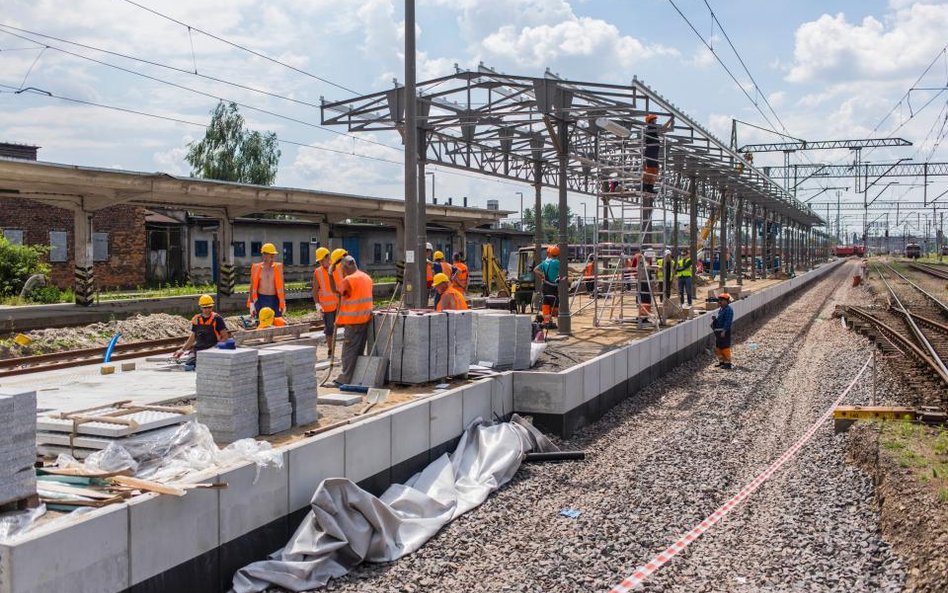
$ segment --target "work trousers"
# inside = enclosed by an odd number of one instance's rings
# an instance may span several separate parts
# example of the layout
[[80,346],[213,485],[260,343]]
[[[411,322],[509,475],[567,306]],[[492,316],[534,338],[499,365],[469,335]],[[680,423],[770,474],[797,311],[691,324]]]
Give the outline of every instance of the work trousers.
[[678,278],[679,298],[680,304],[684,304],[685,298],[687,298],[688,306],[692,305],[692,288],[693,278],[689,276],[679,276]]
[[344,325],[344,330],[342,356],[342,372],[337,376],[336,381],[347,385],[352,379],[356,365],[357,359],[364,354],[368,336],[369,323],[353,325]]

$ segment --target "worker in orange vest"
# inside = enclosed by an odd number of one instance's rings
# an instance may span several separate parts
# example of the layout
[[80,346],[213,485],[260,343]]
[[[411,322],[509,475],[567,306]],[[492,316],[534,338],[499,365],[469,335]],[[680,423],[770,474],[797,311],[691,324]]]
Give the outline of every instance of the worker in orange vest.
[[257,330],[266,329],[272,327],[283,327],[287,325],[285,319],[281,317],[275,317],[275,312],[270,307],[263,307],[258,313],[258,321]]
[[463,295],[451,282],[449,278],[446,274],[440,273],[434,275],[433,282],[434,289],[438,292],[440,297],[436,306],[436,311],[440,312],[450,310],[468,310],[468,306]]
[[464,260],[465,260],[463,252],[456,252],[453,257],[455,272],[451,279],[452,283],[461,293],[463,295],[467,290],[469,282],[469,269]]
[[[438,250],[433,253],[433,269],[432,282],[431,286],[434,287],[434,278],[438,273],[446,275],[450,279],[454,274],[454,269],[449,263],[445,261],[445,257],[442,251]],[[441,293],[434,289],[434,306],[437,308]]]
[[427,294],[425,303],[427,307],[427,302],[431,295],[432,291],[434,270],[432,260],[433,246],[430,242],[426,242],[426,280]]
[[583,271],[583,281],[586,292],[591,295],[594,293],[595,283],[594,263],[593,256],[589,256],[589,259]]
[[349,383],[352,379],[358,357],[363,355],[367,341],[369,325],[372,321],[373,299],[373,282],[370,276],[359,270],[354,258],[348,255],[341,259],[343,278],[338,291],[341,299],[337,317],[337,324],[344,327],[344,341],[342,353],[342,370],[333,382],[338,386]]
[[326,247],[321,247],[316,250],[317,267],[314,272],[312,289],[314,302],[321,309],[324,325],[324,334],[326,338],[329,357],[333,355],[337,311],[339,304],[338,288],[341,284],[342,278],[342,270],[338,267],[332,268],[333,264],[337,264],[347,253],[344,249],[336,249],[331,253]]
[[264,307],[269,307],[275,311],[276,316],[282,316],[286,308],[284,286],[283,268],[282,264],[274,261],[277,251],[275,246],[271,243],[266,243],[261,248],[262,261],[251,265],[251,284],[247,304],[252,316],[256,316],[258,311]]
[[191,333],[183,346],[171,356],[176,359],[188,353],[188,357],[185,368],[193,368],[196,362],[196,351],[205,350],[211,348],[219,342],[229,339],[230,335],[222,316],[214,311],[214,298],[207,294],[200,296],[198,302],[201,312],[193,317],[191,321]]

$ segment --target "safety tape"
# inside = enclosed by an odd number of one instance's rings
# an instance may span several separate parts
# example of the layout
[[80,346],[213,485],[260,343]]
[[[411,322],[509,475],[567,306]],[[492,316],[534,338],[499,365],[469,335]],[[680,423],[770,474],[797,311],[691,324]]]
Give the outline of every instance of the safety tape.
[[845,398],[868,367],[872,359],[870,357],[848,386],[833,403],[814,423],[799,440],[783,453],[780,457],[710,515],[672,544],[648,562],[638,568],[628,577],[611,589],[609,593],[628,593],[640,585],[660,568],[696,540],[754,492],[773,474],[795,455],[812,437],[822,424],[831,416],[834,409]]

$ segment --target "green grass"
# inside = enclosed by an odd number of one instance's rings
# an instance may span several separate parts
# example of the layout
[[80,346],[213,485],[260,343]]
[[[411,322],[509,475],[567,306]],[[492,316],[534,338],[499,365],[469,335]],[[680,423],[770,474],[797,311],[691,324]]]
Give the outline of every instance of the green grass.
[[939,500],[943,503],[948,503],[948,488],[941,488],[938,492],[938,496]]

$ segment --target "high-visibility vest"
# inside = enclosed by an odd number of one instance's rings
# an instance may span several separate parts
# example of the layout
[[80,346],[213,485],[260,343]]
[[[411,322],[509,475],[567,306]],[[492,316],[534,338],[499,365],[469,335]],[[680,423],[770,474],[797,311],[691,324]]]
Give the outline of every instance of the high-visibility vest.
[[340,325],[357,325],[367,323],[371,320],[373,307],[373,283],[371,278],[362,271],[357,271],[350,274],[343,279],[341,289],[342,297],[336,323]]
[[428,288],[431,288],[433,284],[433,278],[434,274],[432,264],[429,260],[426,265],[426,284]]
[[221,337],[215,322],[221,316],[217,313],[213,312],[208,318],[205,318],[200,314],[195,315],[192,319],[191,324],[197,326],[210,326],[214,333],[216,339],[219,343]]
[[677,264],[677,277],[692,277],[692,261],[690,257],[687,257],[678,259]]
[[583,274],[585,279],[592,279],[594,272],[594,267],[592,261],[585,266]]
[[[313,282],[317,289],[317,295],[320,306],[324,312],[333,312],[338,309],[339,301],[339,297],[337,293],[333,291],[330,282],[330,275],[329,270],[322,265],[318,265],[313,276]],[[338,271],[338,267],[333,273],[334,277]],[[341,276],[336,284],[341,283]]]
[[462,293],[467,290],[469,279],[469,269],[467,265],[458,261],[454,265],[458,272],[452,282]]
[[[283,274],[283,267],[281,263],[273,262],[274,285],[279,304],[279,309],[282,311],[286,309]],[[249,308],[258,298],[258,289],[263,267],[263,262],[258,262],[251,265],[251,280],[250,293],[246,305]]]
[[451,286],[441,294],[440,298],[436,307],[436,311],[451,310],[468,310],[468,306],[462,293],[456,288]]
[[657,265],[656,280],[660,281],[664,280],[664,262],[662,257],[657,260]]
[[453,272],[451,264],[444,261],[436,262],[436,264],[440,264],[441,272],[445,274],[450,279]]

